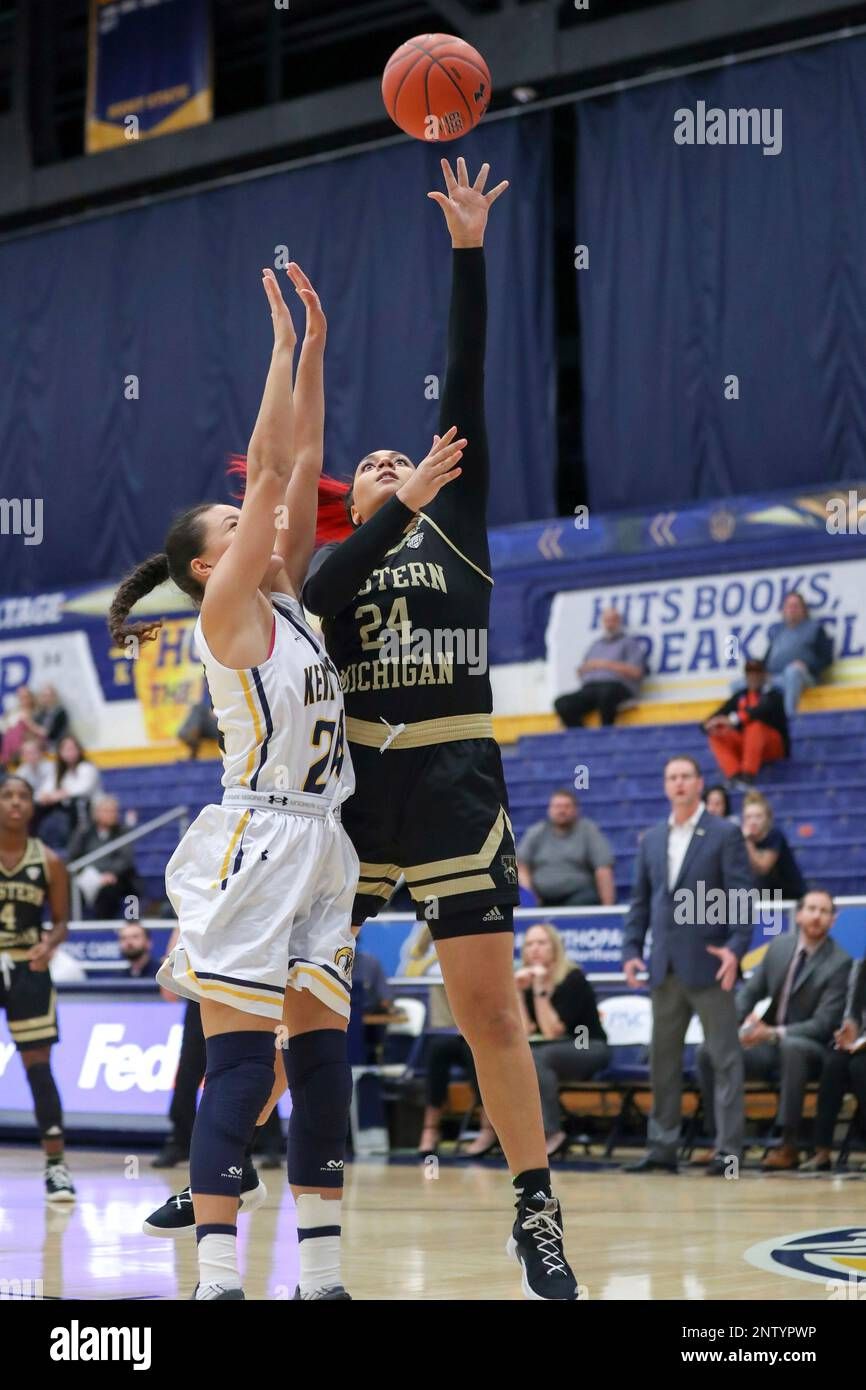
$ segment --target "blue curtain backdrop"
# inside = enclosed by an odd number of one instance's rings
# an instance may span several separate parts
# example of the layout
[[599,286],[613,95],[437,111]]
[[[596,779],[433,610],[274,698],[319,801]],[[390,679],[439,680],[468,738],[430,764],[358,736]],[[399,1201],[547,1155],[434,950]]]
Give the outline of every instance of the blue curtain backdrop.
[[[866,43],[858,39],[676,80],[581,104],[576,109],[578,148],[576,242],[589,246],[590,269],[575,271],[582,333],[585,444],[591,503],[598,509],[647,506],[862,476],[866,449]],[[676,145],[674,112],[703,100],[709,108],[782,108],[782,151],[773,157],[754,146]],[[725,400],[723,379],[738,375],[740,400]]]
[[[441,212],[425,195],[440,184],[439,156],[465,154],[473,172],[485,158],[492,164],[491,183],[508,177],[512,189],[496,204],[487,238],[490,311],[487,398],[494,475],[490,511],[492,525],[547,516],[553,512],[556,462],[549,124],[545,114],[498,122],[447,148],[413,142],[184,197],[0,244],[0,361],[0,497],[43,499],[44,540],[28,547],[20,537],[0,536],[0,593],[14,594],[117,576],[161,545],[172,512],[207,497],[226,499],[225,455],[246,448],[260,399],[273,337],[259,273],[282,243],[314,279],[328,314],[326,472],[348,477],[362,454],[376,447],[400,448],[417,461],[426,453],[437,425],[438,401],[425,399],[425,378],[437,373],[443,383],[451,249]],[[125,400],[124,381],[133,374],[139,381],[140,399]]]

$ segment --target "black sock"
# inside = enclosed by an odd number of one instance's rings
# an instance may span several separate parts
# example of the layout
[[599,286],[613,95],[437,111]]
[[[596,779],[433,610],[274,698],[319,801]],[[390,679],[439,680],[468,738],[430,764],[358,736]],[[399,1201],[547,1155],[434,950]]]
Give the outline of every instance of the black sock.
[[537,1194],[547,1197],[551,1197],[550,1167],[531,1170],[526,1170],[512,1179],[518,1206],[523,1201],[533,1197]]

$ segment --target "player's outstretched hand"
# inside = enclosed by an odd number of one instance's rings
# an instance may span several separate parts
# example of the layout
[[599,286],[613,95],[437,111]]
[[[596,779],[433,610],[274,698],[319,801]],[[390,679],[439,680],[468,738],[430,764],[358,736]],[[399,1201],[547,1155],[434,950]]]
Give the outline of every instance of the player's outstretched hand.
[[484,190],[490,168],[488,163],[483,164],[474,182],[471,186],[464,157],[458,157],[456,178],[448,160],[443,158],[441,164],[445,179],[447,194],[432,190],[427,196],[442,208],[454,248],[482,247],[490,207],[509,186],[508,181],[502,181],[487,194]]
[[430,453],[417,467],[409,480],[398,489],[396,496],[413,511],[417,511],[433,500],[443,486],[459,477],[462,470],[457,464],[467,443],[466,438],[456,439],[457,427],[453,426],[441,438],[435,434]]
[[307,276],[297,263],[291,262],[286,271],[306,309],[306,327],[304,345],[324,344],[327,331],[327,322],[318,295]]
[[272,269],[265,267],[262,272],[264,289],[270,306],[274,332],[274,347],[294,349],[297,339],[290,312],[285,302],[278,281]]

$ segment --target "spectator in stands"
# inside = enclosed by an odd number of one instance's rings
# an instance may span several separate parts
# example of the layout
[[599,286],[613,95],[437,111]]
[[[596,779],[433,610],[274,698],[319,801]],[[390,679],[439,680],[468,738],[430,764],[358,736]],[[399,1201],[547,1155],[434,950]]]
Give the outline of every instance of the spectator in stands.
[[711,750],[722,772],[734,785],[751,786],[762,765],[790,756],[790,743],[787,718],[781,693],[770,684],[764,661],[750,659],[745,664],[745,686],[738,690],[709,717],[702,726],[708,737]]
[[617,710],[623,703],[637,698],[646,667],[643,645],[625,632],[619,612],[611,606],[600,615],[604,634],[591,644],[577,673],[582,683],[577,691],[558,697],[553,704],[557,713],[566,727],[580,726],[588,712],[599,709],[602,724],[608,726],[614,723]]
[[101,790],[101,780],[98,770],[88,759],[79,741],[73,735],[66,735],[58,745],[54,787],[44,792],[38,800],[45,813],[40,822],[40,836],[49,846],[65,853],[69,840],[75,831],[90,824],[90,801]]
[[769,801],[758,791],[750,791],[744,798],[742,813],[742,830],[756,886],[762,895],[772,900],[776,893],[789,900],[799,900],[806,893],[806,882],[783,832],[773,825],[773,813]]
[[859,960],[851,968],[842,1025],[834,1035],[834,1049],[825,1053],[820,1081],[815,1126],[815,1151],[813,1157],[800,1170],[813,1172],[828,1171],[832,1165],[832,1146],[835,1127],[845,1094],[852,1091],[858,1103],[858,1117],[861,1134],[866,1138],[866,960]]
[[[650,1061],[653,1100],[648,1132],[648,1153],[638,1163],[627,1166],[626,1172],[676,1171],[681,1125],[684,1038],[693,1012],[699,1015],[716,1076],[716,1122],[719,1152],[710,1163],[707,1173],[725,1175],[725,1155],[740,1154],[743,1146],[743,1064],[733,992],[740,960],[751,944],[753,907],[750,901],[745,920],[709,921],[708,905],[721,889],[727,903],[740,903],[754,885],[740,829],[707,812],[702,798],[703,782],[698,764],[690,756],[673,756],[665,765],[665,791],[671,806],[671,816],[653,825],[639,842],[630,907],[624,925],[623,967],[629,987],[640,988],[639,972],[649,971],[653,1025]],[[649,966],[641,959],[648,930],[652,932]]]
[[[779,1119],[782,1129],[782,1144],[764,1160],[763,1167],[771,1171],[797,1168],[799,1161],[799,1134],[806,1083],[820,1076],[829,1045],[842,1018],[851,959],[829,935],[835,918],[835,905],[830,893],[817,888],[806,893],[798,904],[795,921],[798,930],[773,939],[751,977],[738,991],[736,1002],[746,1078],[772,1082],[780,1087]],[[714,1066],[705,1045],[697,1052],[697,1065],[707,1117],[713,1115]],[[769,996],[770,1002],[762,1017],[756,1007]]]
[[61,702],[56,688],[50,685],[46,685],[36,692],[36,720],[49,747],[54,748],[69,731],[69,716]]
[[152,940],[149,930],[139,922],[127,922],[118,929],[118,937],[122,958],[129,963],[128,978],[154,979],[162,963],[152,955]]
[[610,1053],[605,1032],[600,1020],[593,988],[581,970],[567,959],[561,934],[551,924],[541,923],[530,926],[524,940],[520,966],[515,976],[523,1023],[532,1045],[532,1054],[538,1075],[548,1156],[559,1156],[568,1149],[569,1139],[562,1126],[559,1088],[562,1082],[588,1080],[608,1065]]
[[16,772],[17,776],[28,782],[33,792],[34,803],[38,804],[43,792],[52,790],[56,780],[55,761],[45,755],[44,746],[41,737],[29,736],[22,741],[20,753],[20,762]]
[[569,789],[557,789],[550,798],[547,820],[530,825],[521,839],[517,851],[519,883],[534,894],[542,906],[612,906],[616,900],[613,866],[614,856],[609,842],[594,822],[581,814],[578,800]]
[[72,862],[101,848],[108,848],[108,852],[92,864],[84,867],[76,876],[77,883],[87,904],[96,918],[111,918],[123,913],[128,899],[140,895],[132,847],[129,843],[110,850],[111,842],[120,838],[127,832],[121,824],[119,802],[114,796],[101,794],[94,797],[92,804],[92,824],[75,831],[69,843],[69,858]]
[[707,812],[729,821],[739,826],[739,818],[732,814],[732,805],[728,789],[722,785],[716,785],[706,789],[704,799]]
[[177,738],[189,747],[191,759],[196,759],[200,744],[203,740],[219,741],[220,731],[213,710],[212,702],[207,682],[203,681],[201,698],[189,711],[177,733]]
[[833,661],[832,641],[819,620],[811,618],[807,604],[798,592],[789,592],[782,603],[782,622],[773,632],[765,657],[766,665],[776,687],[784,692],[785,711],[790,719],[795,715],[804,689],[815,684],[823,672]]
[[7,770],[17,767],[24,739],[30,737],[41,737],[42,731],[36,720],[36,702],[33,693],[26,687],[22,686],[16,691],[14,707],[4,716],[2,723],[2,744],[0,744],[0,761]]

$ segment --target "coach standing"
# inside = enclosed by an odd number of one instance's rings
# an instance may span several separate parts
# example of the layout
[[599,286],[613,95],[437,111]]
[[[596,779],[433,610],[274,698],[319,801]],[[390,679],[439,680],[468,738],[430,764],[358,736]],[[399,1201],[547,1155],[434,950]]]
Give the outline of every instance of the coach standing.
[[[752,933],[753,881],[741,832],[737,826],[705,811],[701,770],[690,756],[675,756],[665,765],[664,786],[672,810],[668,819],[650,827],[640,842],[630,907],[625,922],[623,952],[624,970],[629,986],[638,988],[637,972],[649,969],[653,1025],[650,1062],[653,1099],[646,1156],[626,1169],[631,1172],[676,1171],[681,1122],[684,1037],[693,1013],[698,1014],[714,1069],[717,1152],[707,1172],[724,1174],[726,1155],[742,1155],[744,1122],[743,1065],[733,991],[741,958],[748,949]],[[641,959],[645,938],[651,928],[652,941],[648,968]],[[718,889],[724,892],[724,907],[719,909]]]

